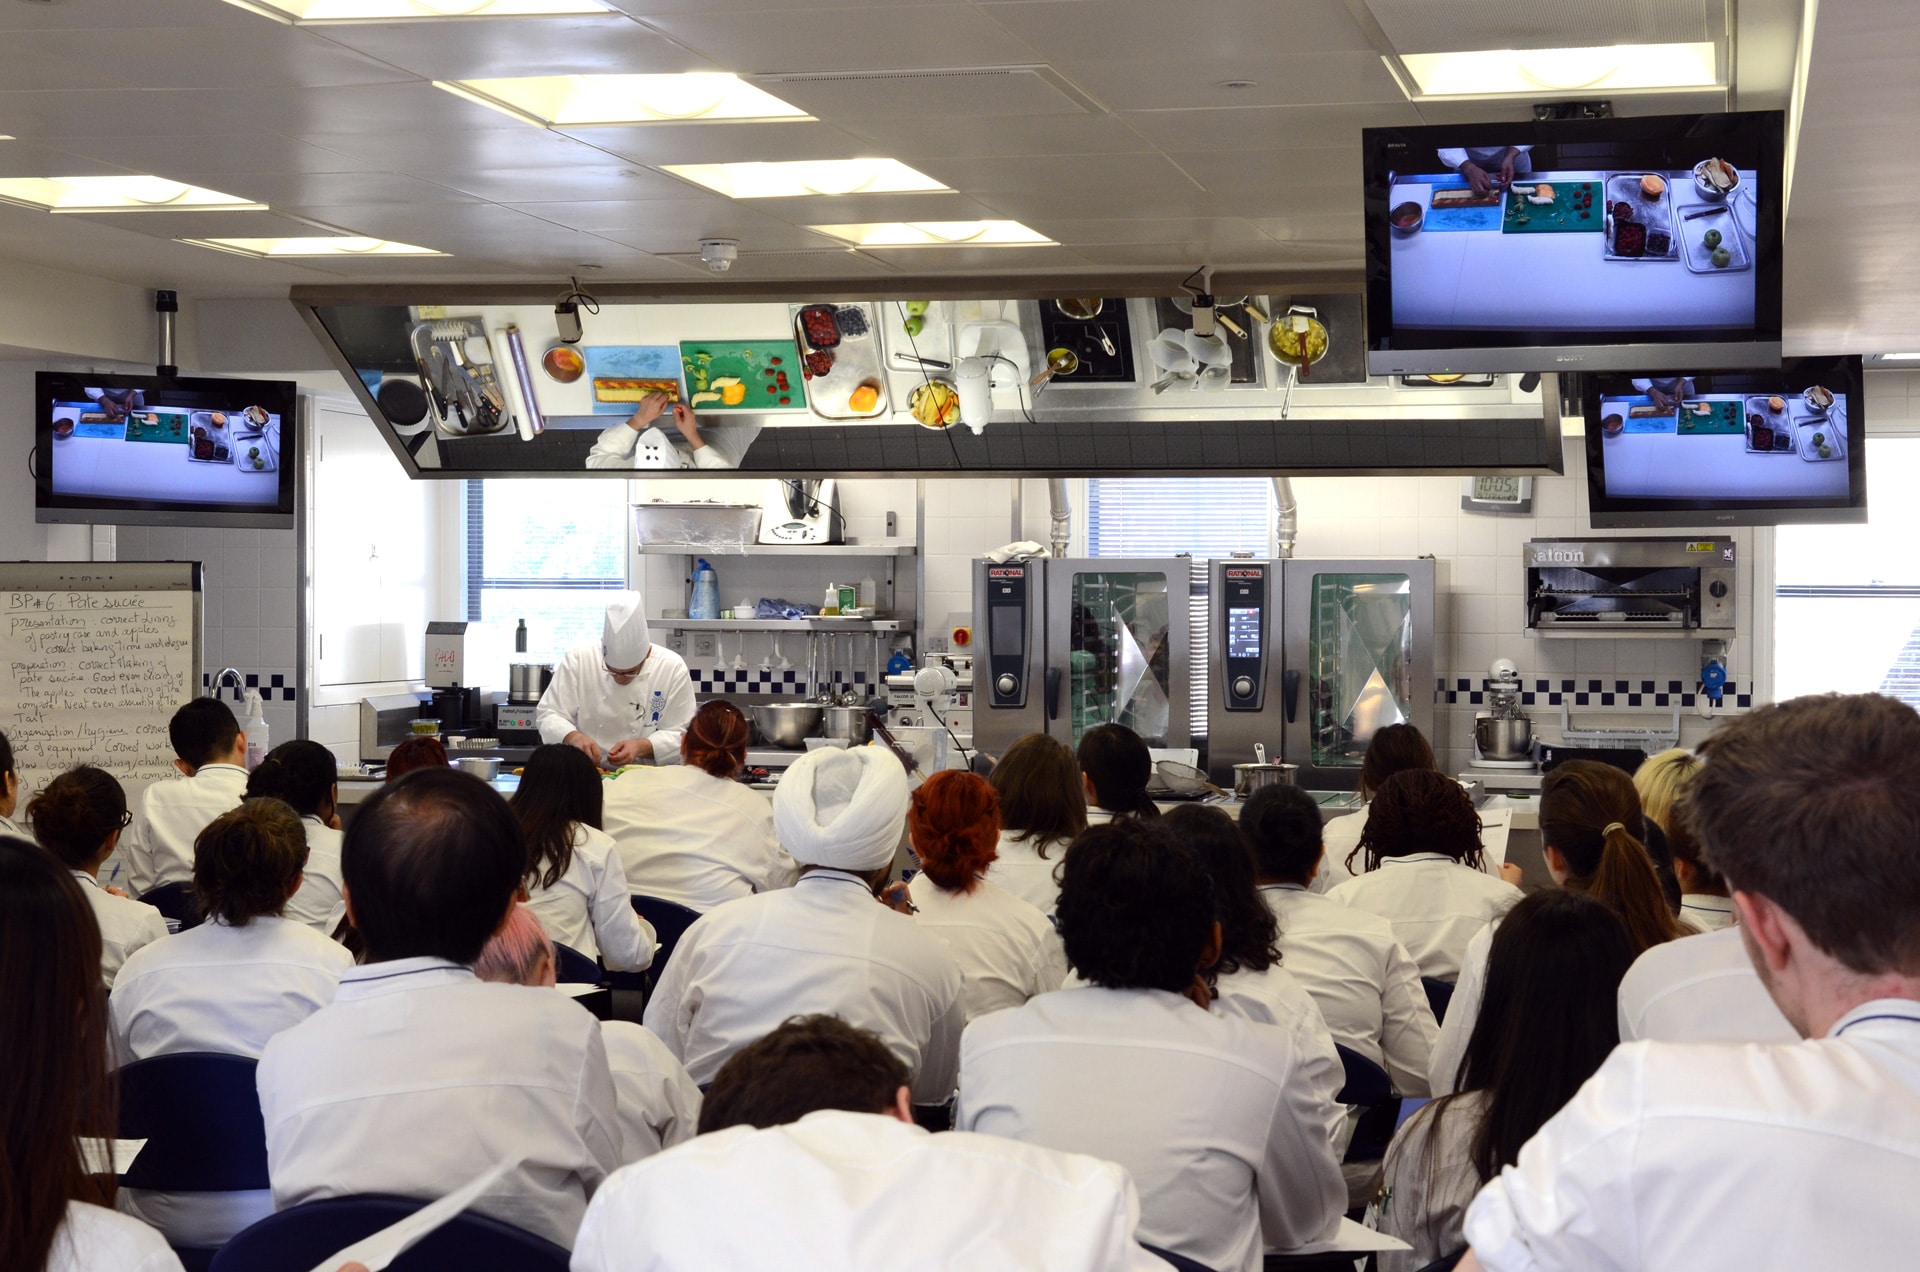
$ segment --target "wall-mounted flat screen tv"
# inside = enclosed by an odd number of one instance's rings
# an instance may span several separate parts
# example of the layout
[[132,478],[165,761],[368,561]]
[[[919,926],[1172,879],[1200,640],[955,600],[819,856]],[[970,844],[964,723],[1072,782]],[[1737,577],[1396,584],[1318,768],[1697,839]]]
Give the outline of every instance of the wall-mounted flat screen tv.
[[1633,118],[1367,129],[1362,135],[1370,374],[1613,370],[1678,364],[1701,370],[1763,365],[1780,358],[1783,116],[1777,111]]
[[36,521],[43,522],[292,528],[299,452],[296,428],[297,385],[284,381],[41,372],[36,375]]

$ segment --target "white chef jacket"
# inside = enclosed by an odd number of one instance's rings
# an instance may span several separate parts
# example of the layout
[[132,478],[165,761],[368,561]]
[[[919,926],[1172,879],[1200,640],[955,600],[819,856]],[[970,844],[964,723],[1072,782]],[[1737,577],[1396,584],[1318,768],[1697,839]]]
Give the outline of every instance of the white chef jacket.
[[1731,897],[1706,894],[1684,894],[1681,899],[1680,922],[1696,932],[1711,933],[1733,925],[1736,919]]
[[1314,893],[1323,894],[1364,872],[1364,854],[1354,858],[1353,868],[1349,869],[1345,861],[1356,848],[1367,823],[1370,805],[1364,805],[1356,811],[1333,817],[1324,824],[1322,833],[1323,851],[1319,867],[1308,889]]
[[576,822],[573,828],[573,854],[567,870],[549,889],[529,885],[528,906],[552,940],[591,958],[601,958],[609,970],[626,972],[648,968],[658,944],[653,928],[635,914],[622,864],[613,840],[602,831]]
[[[1468,147],[1442,148],[1437,151],[1440,161],[1449,168],[1457,171],[1462,164],[1470,159],[1478,166],[1488,168],[1491,164],[1491,172],[1497,176],[1507,146],[1469,146]],[[1515,174],[1531,173],[1530,145],[1518,145],[1511,148],[1519,152],[1515,160]]]
[[623,1161],[631,1163],[690,1139],[695,1135],[703,1096],[682,1065],[653,1033],[631,1021],[607,1020],[600,1023],[615,1090],[622,1135]]
[[954,1089],[961,1029],[965,1026],[964,980],[956,960],[941,940],[877,901],[862,878],[844,871],[822,870],[803,875],[793,888],[735,900],[706,914],[685,932],[646,1006],[644,1021],[685,1065],[697,1084],[709,1083],[725,1060],[796,1014],[829,1013],[878,1034],[912,1072],[914,1100],[932,1105],[946,1101]]
[[1908,1265],[1915,1226],[1913,1203],[1920,1194],[1920,1001],[1887,998],[1861,1004],[1841,1018],[1824,1038],[1778,1047],[1625,1043],[1473,1202],[1464,1232],[1488,1272],[1547,1269],[1744,1272],[1760,1268],[1864,1268]]
[[500,1160],[520,1162],[473,1205],[480,1212],[569,1247],[591,1194],[621,1161],[622,1142],[615,1093],[598,1021],[574,1003],[546,989],[480,982],[468,968],[432,958],[410,958],[355,967],[343,977],[335,1002],[270,1040],[260,1062],[258,1080],[274,1199],[280,1209],[327,1197],[374,1193],[437,1199]]
[[5,816],[0,816],[0,835],[11,835],[32,842],[33,836],[11,819]]
[[1334,1040],[1383,1067],[1400,1095],[1418,1097],[1429,1093],[1427,1071],[1439,1029],[1412,958],[1395,937],[1391,923],[1383,917],[1344,905],[1294,884],[1262,885],[1260,892],[1279,922],[1283,965],[1315,1001]]
[[102,938],[102,978],[110,991],[118,974],[130,955],[145,946],[168,936],[166,921],[155,907],[107,892],[92,875],[75,869],[72,874],[80,882],[94,913]]
[[1315,1101],[1327,1110],[1329,1139],[1337,1156],[1343,1155],[1352,1136],[1346,1109],[1336,1099],[1345,1083],[1345,1070],[1332,1036],[1314,1000],[1287,970],[1277,966],[1261,971],[1246,969],[1217,978],[1213,1012],[1238,1015],[1255,1022],[1278,1027],[1288,1032],[1293,1049],[1300,1058],[1299,1072],[1315,1092]]
[[1178,993],[1086,987],[1058,991],[974,1021],[964,1033],[956,1127],[1104,1158],[1126,1167],[1144,1198],[1138,1236],[1143,1243],[1176,1251],[1221,1272],[1258,1272],[1263,1246],[1292,1247],[1332,1235],[1348,1196],[1327,1132],[1331,1113],[1302,1070],[1303,1061],[1287,1031],[1228,1014],[1205,1012]]
[[606,750],[629,738],[650,739],[654,745],[653,764],[679,764],[682,735],[697,708],[691,677],[684,660],[670,649],[653,643],[638,675],[629,685],[618,685],[607,672],[600,643],[577,647],[564,655],[537,706],[536,719],[543,743],[561,743],[573,730],[584,733]]
[[1623,978],[1619,991],[1619,1029],[1622,1042],[1641,1040],[1694,1043],[1790,1043],[1800,1037],[1778,1008],[1753,967],[1738,927],[1657,944],[1640,955]]
[[342,877],[340,861],[344,832],[330,828],[317,817],[309,815],[302,818],[308,847],[308,858],[301,887],[287,903],[284,913],[287,917],[324,933],[331,933],[328,920],[342,901]]
[[[675,467],[719,470],[737,469],[762,426],[758,422],[732,421],[699,425],[703,447],[696,450],[683,439],[668,416],[662,416],[657,428],[667,439],[676,457]],[[634,468],[642,432],[634,430],[623,420],[599,433],[585,464],[590,469]]]
[[1486,1093],[1477,1091],[1461,1095],[1447,1104],[1435,1130],[1439,1103],[1424,1104],[1396,1133],[1384,1159],[1381,1188],[1367,1215],[1368,1226],[1407,1242],[1413,1249],[1380,1252],[1378,1272],[1415,1272],[1467,1245],[1461,1229],[1467,1209],[1482,1185],[1469,1154],[1485,1113]]
[[191,777],[181,777],[154,783],[143,792],[136,815],[120,846],[129,866],[129,888],[138,896],[167,883],[192,881],[194,860],[194,842],[201,831],[215,819],[241,804],[249,775],[243,767],[217,762],[202,767]]
[[183,1272],[180,1260],[158,1231],[134,1218],[89,1203],[69,1201],[65,1219],[51,1245],[44,1272]]
[[1521,893],[1511,884],[1433,852],[1383,858],[1380,868],[1333,888],[1327,895],[1344,904],[1385,917],[1423,975],[1450,982],[1458,980],[1466,947],[1474,934],[1520,899]]
[[1441,1025],[1429,1066],[1429,1088],[1435,1098],[1458,1091],[1458,1074],[1484,998],[1492,938],[1499,924],[1498,918],[1481,927],[1469,942],[1463,958],[1462,968],[1448,1005],[1446,1019]]
[[355,965],[350,952],[305,925],[284,917],[262,916],[236,928],[216,918],[138,950],[123,966],[109,999],[116,1063],[181,1052],[214,1052],[258,1058],[270,1038],[333,1000],[340,978]]
[[1165,1264],[1133,1242],[1140,1207],[1125,1172],[1114,1164],[983,1135],[927,1132],[884,1115],[827,1109],[770,1129],[732,1126],[618,1172],[594,1198],[574,1249],[573,1272],[715,1272],[720,1269],[775,1269],[800,1272],[1165,1272]]
[[660,769],[632,768],[604,786],[603,828],[613,838],[630,892],[662,898],[704,912],[734,899],[791,886],[799,869],[775,836],[770,802],[764,795],[734,781],[713,776],[692,765]]
[[[1015,838],[1022,833],[1003,829],[999,836],[996,859],[988,866],[985,878],[1040,910],[1043,915],[1051,915],[1056,907],[1059,887],[1054,875],[1066,851],[1068,841]],[[1046,849],[1047,857],[1040,857],[1040,848]]]
[[954,955],[964,977],[966,1018],[971,1020],[992,1011],[1020,1005],[1034,996],[1059,988],[1066,974],[1065,951],[1056,929],[1038,909],[984,878],[969,893],[947,892],[922,872],[908,885],[912,901],[919,911],[914,920],[920,927],[940,938]]

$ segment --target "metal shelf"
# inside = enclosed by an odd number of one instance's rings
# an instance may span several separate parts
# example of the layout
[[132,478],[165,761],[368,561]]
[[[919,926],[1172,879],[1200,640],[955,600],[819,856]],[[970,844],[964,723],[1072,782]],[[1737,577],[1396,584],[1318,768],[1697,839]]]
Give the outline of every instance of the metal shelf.
[[807,618],[790,620],[730,619],[697,620],[680,618],[654,618],[649,622],[665,630],[822,633],[844,632],[863,633],[895,633],[902,629],[902,619],[865,619]]
[[818,544],[757,544],[720,546],[706,545],[640,544],[636,550],[641,555],[699,556],[704,555],[762,555],[860,557],[867,558],[916,556],[918,546],[909,540],[883,540],[870,543]]

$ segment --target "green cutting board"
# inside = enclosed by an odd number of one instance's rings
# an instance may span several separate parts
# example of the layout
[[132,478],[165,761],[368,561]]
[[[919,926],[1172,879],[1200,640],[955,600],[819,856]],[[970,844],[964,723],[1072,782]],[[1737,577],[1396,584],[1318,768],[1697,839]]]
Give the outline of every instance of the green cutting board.
[[[186,445],[190,439],[191,417],[187,411],[160,411],[144,410],[134,412],[128,417],[125,437],[127,441]],[[158,422],[152,425],[144,423],[148,415],[158,415]]]
[[1700,416],[1685,408],[1680,409],[1678,431],[1680,435],[1740,434],[1744,432],[1741,401],[1715,401],[1706,403],[1714,409],[1710,415]]
[[[1600,232],[1604,225],[1604,192],[1600,181],[1561,182],[1548,180],[1537,184],[1551,184],[1556,194],[1555,202],[1548,205],[1535,205],[1527,202],[1527,197],[1509,192],[1506,198],[1502,233]],[[1575,208],[1576,197],[1583,191],[1592,193],[1592,207]],[[1522,214],[1528,218],[1524,224],[1518,219]],[[1588,212],[1585,218],[1580,217],[1580,211]]]
[[[680,342],[685,401],[691,403],[695,392],[696,370],[704,364],[709,379],[731,376],[739,378],[747,388],[744,400],[735,406],[713,401],[700,403],[695,409],[701,412],[806,410],[802,365],[794,341],[790,337],[753,341],[724,340]],[[777,374],[784,371],[788,388],[778,388]]]

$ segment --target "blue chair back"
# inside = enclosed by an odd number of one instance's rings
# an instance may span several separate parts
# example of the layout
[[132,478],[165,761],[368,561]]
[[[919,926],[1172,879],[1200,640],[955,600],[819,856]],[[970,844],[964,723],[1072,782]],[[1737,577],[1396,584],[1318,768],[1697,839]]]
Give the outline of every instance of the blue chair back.
[[556,960],[556,981],[564,983],[602,984],[605,978],[603,971],[597,961],[568,946],[555,942]]
[[1401,1101],[1392,1091],[1390,1078],[1383,1068],[1356,1052],[1336,1043],[1345,1071],[1346,1081],[1337,1098],[1344,1104],[1360,1106],[1363,1110],[1351,1138],[1343,1161],[1350,1162],[1376,1161],[1382,1158],[1392,1137]]
[[1335,1048],[1342,1062],[1345,1073],[1345,1083],[1336,1098],[1342,1104],[1372,1107],[1394,1098],[1390,1078],[1381,1066],[1343,1045],[1337,1044]]
[[198,926],[203,920],[193,885],[185,880],[158,886],[141,895],[138,900],[159,910],[163,917],[173,922],[182,931]]
[[1438,1022],[1443,1024],[1455,986],[1437,979],[1423,976],[1421,980],[1431,1008]]
[[148,1141],[121,1181],[128,1187],[174,1192],[259,1190],[269,1188],[265,1131],[255,1083],[256,1060],[217,1053],[180,1053],[136,1061],[119,1070],[120,1094],[119,1137]]
[[[233,1237],[212,1261],[212,1272],[307,1272],[340,1250],[414,1213],[428,1203],[415,1198],[366,1195],[307,1202],[260,1221]],[[570,1252],[531,1233],[469,1210],[459,1215],[388,1265],[395,1272],[567,1272]]]
[[679,940],[690,926],[701,917],[700,912],[679,903],[652,896],[637,894],[631,898],[632,907],[638,915],[653,927],[660,946],[648,971],[650,978],[657,980],[659,973],[663,971]]
[[1142,1243],[1142,1248],[1166,1262],[1179,1272],[1214,1272],[1211,1268],[1185,1256],[1174,1252]]

